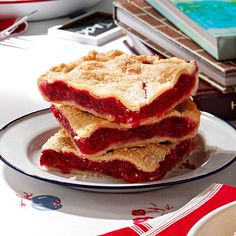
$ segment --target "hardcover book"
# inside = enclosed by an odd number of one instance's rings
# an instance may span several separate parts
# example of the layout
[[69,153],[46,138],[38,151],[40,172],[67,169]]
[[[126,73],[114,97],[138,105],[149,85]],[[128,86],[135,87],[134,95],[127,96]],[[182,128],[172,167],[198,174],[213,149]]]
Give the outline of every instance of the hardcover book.
[[218,61],[182,32],[149,4],[143,0],[119,0],[114,3],[114,19],[117,24],[127,32],[131,32],[146,44],[158,51],[158,48],[166,51],[166,53],[171,55],[186,59],[193,59],[197,61],[199,68],[201,78],[207,80],[217,88],[224,92],[229,92],[236,91],[236,59],[222,62]]
[[236,93],[232,93],[224,94],[220,92],[211,86],[207,83],[201,80],[200,81],[198,90],[196,94],[193,98],[193,100],[197,105],[198,108],[203,111],[206,111],[216,116],[226,120],[235,120],[236,118]]
[[196,0],[145,0],[151,5],[175,25],[196,42],[210,54],[214,57],[219,60],[233,59],[236,58],[236,1],[232,0],[218,0],[214,1]]

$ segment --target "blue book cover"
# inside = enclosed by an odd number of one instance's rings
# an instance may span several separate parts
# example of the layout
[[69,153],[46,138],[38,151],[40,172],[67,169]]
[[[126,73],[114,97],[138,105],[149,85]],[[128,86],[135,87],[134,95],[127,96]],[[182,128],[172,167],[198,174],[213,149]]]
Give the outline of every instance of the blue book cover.
[[218,0],[214,1],[194,0],[146,0],[151,5],[185,33],[209,53],[217,59],[220,60],[231,59],[236,58],[236,0]]

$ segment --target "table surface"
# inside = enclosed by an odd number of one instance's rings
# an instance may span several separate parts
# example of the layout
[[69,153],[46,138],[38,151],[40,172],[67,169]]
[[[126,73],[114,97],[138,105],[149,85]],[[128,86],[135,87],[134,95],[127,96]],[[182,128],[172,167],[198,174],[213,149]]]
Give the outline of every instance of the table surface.
[[[59,236],[66,235],[96,235],[132,224],[135,217],[133,210],[144,209],[147,215],[141,217],[159,217],[163,214],[175,211],[185,204],[195,196],[213,183],[223,183],[236,186],[235,170],[236,162],[225,169],[218,173],[203,179],[192,182],[147,192],[137,193],[115,194],[91,192],[67,188],[33,179],[14,170],[0,162],[0,186],[1,191],[0,196],[1,221],[0,234],[3,235],[44,235],[55,235]],[[72,42],[49,37],[47,34],[47,28],[53,25],[60,24],[68,20],[66,17],[58,19],[40,22],[30,22],[28,31],[21,37],[31,41],[32,47],[28,50],[24,50],[12,47],[0,46],[1,55],[0,60],[1,75],[0,98],[0,126],[2,127],[9,122],[21,116],[41,109],[46,108],[50,105],[43,100],[38,91],[36,84],[36,80],[39,75],[53,65],[63,62],[68,62],[78,58],[92,49],[100,51],[107,51],[111,49],[119,49],[124,51],[130,53],[123,43],[125,36],[99,47]],[[60,201],[62,207],[57,210],[45,210],[39,209],[32,204],[32,197],[43,196],[46,195],[57,197]],[[150,211],[153,206],[164,209],[163,211],[157,210]]]

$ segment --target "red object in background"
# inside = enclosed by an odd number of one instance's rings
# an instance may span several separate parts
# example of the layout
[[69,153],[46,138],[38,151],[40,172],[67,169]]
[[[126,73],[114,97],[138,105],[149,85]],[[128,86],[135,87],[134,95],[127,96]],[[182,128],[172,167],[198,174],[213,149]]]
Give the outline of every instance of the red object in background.
[[[0,20],[0,33],[15,23],[18,20],[15,18],[12,18],[8,19]],[[13,34],[17,34],[23,32],[27,29],[28,25],[27,22],[24,22],[20,24],[21,25],[16,26],[15,31],[14,29],[11,33],[11,35]]]
[[[0,32],[6,29],[16,22],[17,19],[15,18],[10,18],[12,19],[8,19],[0,20]],[[26,30],[28,25],[26,22],[24,22],[17,27],[16,28],[11,34],[18,33],[22,32]]]
[[22,3],[35,2],[39,2],[52,1],[50,0],[0,0],[0,4],[11,4],[12,3],[13,4],[18,3]]

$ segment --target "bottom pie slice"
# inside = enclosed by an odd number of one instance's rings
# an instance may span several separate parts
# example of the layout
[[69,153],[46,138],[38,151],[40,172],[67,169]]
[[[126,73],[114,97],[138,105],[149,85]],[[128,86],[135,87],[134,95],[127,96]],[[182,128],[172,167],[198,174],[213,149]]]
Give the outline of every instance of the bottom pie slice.
[[200,112],[194,103],[189,98],[177,107],[160,118],[154,118],[144,124],[134,128],[126,127],[95,116],[89,113],[81,111],[74,107],[63,105],[57,105],[55,104],[51,106],[51,110],[61,125],[68,133],[81,153],[85,156],[95,156],[100,155],[105,152],[112,149],[117,149],[123,147],[132,147],[140,144],[158,142],[176,142],[194,137],[197,134],[200,121]]
[[181,141],[177,143],[167,144],[154,143],[130,148],[124,148],[110,151],[103,155],[91,158],[87,157],[85,159],[74,145],[70,138],[64,130],[61,130],[53,136],[43,145],[40,160],[40,164],[48,170],[53,169],[59,170],[63,173],[75,173],[78,171],[90,171],[94,173],[100,173],[117,178],[121,178],[128,182],[144,182],[158,180],[164,177],[168,171],[169,171],[185,157],[191,153],[194,148],[195,144],[194,138]]

